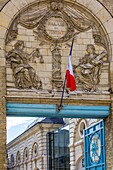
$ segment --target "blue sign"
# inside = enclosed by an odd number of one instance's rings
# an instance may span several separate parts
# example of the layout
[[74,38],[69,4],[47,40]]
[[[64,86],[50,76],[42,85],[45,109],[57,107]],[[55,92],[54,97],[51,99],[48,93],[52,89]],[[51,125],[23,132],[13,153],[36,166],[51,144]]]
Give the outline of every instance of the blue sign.
[[85,170],[106,170],[106,160],[105,156],[106,154],[105,147],[105,143],[104,126],[104,120],[101,121],[86,129],[85,128],[84,135],[84,146],[85,162]]

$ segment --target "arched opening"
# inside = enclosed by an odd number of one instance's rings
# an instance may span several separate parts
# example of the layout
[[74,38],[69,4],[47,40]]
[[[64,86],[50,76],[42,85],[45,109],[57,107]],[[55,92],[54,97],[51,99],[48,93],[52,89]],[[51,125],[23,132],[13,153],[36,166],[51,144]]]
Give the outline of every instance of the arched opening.
[[[97,72],[96,83],[93,84],[93,79],[91,79],[91,84],[87,81],[81,81],[80,76],[78,82],[78,93],[71,96],[69,101],[67,96],[64,97],[64,103],[69,105],[80,105],[81,100],[84,100],[82,104],[86,106],[92,105],[96,102],[100,105],[105,105],[109,106],[109,98],[110,94],[109,91],[111,88],[110,75],[109,71],[110,67],[109,61],[112,60],[111,46],[109,38],[110,31],[106,25],[108,20],[107,18],[104,25],[104,23],[98,16],[90,11],[90,5],[86,8],[85,3],[81,4],[73,1],[65,2],[67,1],[59,1],[60,5],[60,10],[58,4],[48,1],[39,2],[35,3],[27,3],[19,6],[18,2],[10,2],[4,7],[4,11],[5,15],[9,16],[9,11],[6,12],[7,7],[10,6],[14,7],[13,18],[13,22],[11,16],[8,24],[4,28],[4,24],[1,28],[2,36],[1,34],[2,43],[2,53],[4,50],[6,51],[4,57],[6,61],[2,63],[4,68],[6,62],[7,78],[7,87],[6,92],[3,92],[2,96],[6,96],[6,102],[11,102],[11,104],[23,104],[23,95],[24,97],[24,104],[44,104],[43,106],[51,104],[55,104],[52,108],[54,111],[56,108],[56,104],[59,104],[59,101],[62,87],[63,77],[67,64],[66,62],[68,58],[67,53],[69,51],[71,42],[72,36],[77,33],[77,37],[75,37],[74,53],[77,65],[79,64],[79,60],[85,55],[88,44],[93,44],[96,49],[96,53],[100,54],[105,50],[107,51],[107,55],[102,61],[102,67],[98,66]],[[14,57],[18,50],[21,57],[17,56],[16,61],[17,62],[15,65]],[[56,37],[54,30],[59,26],[61,26],[58,32]],[[58,24],[53,27],[49,25],[53,24],[53,20]],[[18,49],[19,43],[23,44],[23,48]],[[74,9],[73,10],[73,14],[69,11],[69,15],[67,11],[69,9]],[[12,115],[18,116],[16,112],[11,112]],[[69,116],[65,109],[65,117],[69,117]],[[27,109],[26,115],[31,116],[31,113],[29,114]],[[39,11],[37,17],[34,11]],[[72,113],[70,117],[75,117],[74,113]],[[78,20],[73,17],[77,14]],[[69,20],[71,15],[74,20]],[[71,106],[68,109],[68,113],[72,108]],[[34,52],[31,58],[29,58],[32,52]],[[41,107],[40,113],[42,116],[42,109]],[[42,37],[44,41],[39,41]],[[87,75],[88,79],[92,78]],[[20,61],[20,65],[16,64]],[[47,16],[43,14],[48,14],[48,19]],[[7,37],[4,40],[4,35]],[[25,113],[22,109],[22,114]],[[55,116],[58,116],[55,111]],[[56,20],[59,19],[60,23]],[[97,3],[95,0],[95,6]],[[42,11],[43,15],[40,15]],[[4,98],[3,100],[4,104],[5,102]],[[21,109],[19,107],[19,113]],[[47,113],[46,116],[50,116]],[[94,99],[91,101],[92,97]],[[39,21],[42,19],[42,22]],[[99,100],[97,97],[98,94]],[[106,98],[103,96],[106,95]],[[5,70],[4,73],[5,76]],[[7,112],[8,115],[8,109]]]

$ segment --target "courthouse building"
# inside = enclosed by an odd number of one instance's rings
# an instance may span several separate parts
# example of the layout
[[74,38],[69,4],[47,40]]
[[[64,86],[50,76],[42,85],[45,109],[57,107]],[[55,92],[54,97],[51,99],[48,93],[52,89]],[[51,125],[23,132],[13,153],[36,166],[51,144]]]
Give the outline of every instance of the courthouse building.
[[[113,4],[112,0],[1,0],[0,3],[0,170],[6,170],[8,164],[8,168],[25,169],[31,170],[37,168],[41,170],[52,169],[68,169],[73,170],[77,169],[100,170],[113,170],[113,91]],[[41,121],[37,121],[34,125],[29,127],[25,132],[11,142],[6,146],[6,116],[27,117],[46,117]],[[76,88],[71,88],[69,83],[67,87],[67,77],[66,70],[71,73],[70,83],[73,77],[76,82]],[[69,126],[65,126],[60,122],[64,117],[69,119]],[[60,142],[52,138],[60,140],[60,133],[64,136]],[[58,145],[62,151],[60,156],[60,149],[57,151]],[[7,152],[9,161],[7,163]],[[65,147],[66,154],[63,149]],[[52,156],[52,150],[54,154]],[[69,58],[69,53],[71,54]]]
[[61,118],[47,118],[40,120],[39,118],[29,125],[25,132],[24,132],[16,138],[9,143],[8,142],[7,148],[8,164],[7,166],[9,170],[51,170],[55,169],[60,170],[69,170],[71,169],[84,170],[84,149],[83,142],[84,144],[83,135],[83,130],[88,126],[93,124],[97,122],[97,120],[74,119],[69,120],[70,124],[66,124]]
[[[50,144],[50,139],[47,139],[47,134],[54,130],[59,128],[59,127],[64,125],[64,123],[63,119],[51,118],[50,119],[46,118],[41,120],[39,119],[38,119],[29,125],[25,132],[12,141],[7,145],[8,163],[8,169],[14,170],[17,169],[21,170],[22,169],[32,170],[41,169],[47,169],[47,165],[49,166],[48,162],[47,164],[47,158],[49,158],[47,154],[48,154],[47,149],[47,143]],[[69,140],[69,135],[68,138],[67,140]]]

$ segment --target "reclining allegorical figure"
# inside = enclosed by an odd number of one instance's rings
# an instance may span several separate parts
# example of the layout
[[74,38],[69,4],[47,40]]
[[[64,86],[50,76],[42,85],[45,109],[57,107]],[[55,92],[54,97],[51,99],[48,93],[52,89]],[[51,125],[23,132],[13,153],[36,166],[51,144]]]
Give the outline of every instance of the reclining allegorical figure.
[[97,85],[99,84],[100,80],[101,71],[103,63],[104,62],[103,59],[106,55],[107,53],[108,52],[104,51],[99,54],[95,53],[95,49],[94,45],[90,44],[88,45],[87,46],[87,53],[84,57],[79,60],[79,64],[76,66],[75,64],[74,67],[73,65],[75,74],[77,81],[78,79],[78,82],[82,84],[82,86],[83,90],[88,91],[97,91]]
[[24,47],[24,42],[19,40],[14,46],[14,47],[15,48],[8,52],[8,53],[6,57],[7,57],[7,59],[10,63],[12,71],[13,71],[14,81],[16,88],[21,89],[29,88],[42,89],[42,83],[40,79],[37,75],[35,70],[34,69],[29,63],[31,59],[32,58],[37,55],[38,59],[39,58],[39,56],[41,60],[40,63],[42,60],[42,55],[41,58],[39,55],[39,51],[37,49],[30,54],[30,55],[26,53],[23,51]]

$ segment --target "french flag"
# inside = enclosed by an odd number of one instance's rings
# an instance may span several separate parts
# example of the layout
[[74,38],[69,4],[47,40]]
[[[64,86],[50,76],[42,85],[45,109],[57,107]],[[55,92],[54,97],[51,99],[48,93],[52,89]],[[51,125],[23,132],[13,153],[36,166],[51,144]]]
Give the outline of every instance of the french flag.
[[72,63],[71,62],[72,54],[73,44],[74,40],[73,39],[72,44],[70,50],[70,52],[68,60],[68,65],[66,71],[66,88],[69,88],[71,92],[72,91],[76,90],[76,84],[73,72]]

